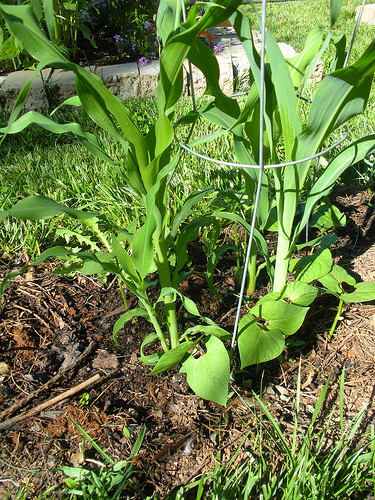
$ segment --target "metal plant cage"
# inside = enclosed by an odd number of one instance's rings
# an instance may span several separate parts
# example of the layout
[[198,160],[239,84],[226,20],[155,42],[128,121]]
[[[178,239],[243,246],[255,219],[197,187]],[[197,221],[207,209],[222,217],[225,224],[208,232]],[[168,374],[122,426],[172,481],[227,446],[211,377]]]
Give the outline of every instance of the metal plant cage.
[[[269,165],[265,165],[263,161],[264,155],[263,155],[265,99],[264,95],[265,73],[265,54],[266,46],[265,42],[266,20],[266,8],[267,0],[261,0],[261,39],[260,62],[260,79],[259,100],[260,106],[259,131],[259,164],[255,165],[230,162],[217,159],[201,154],[189,147],[187,143],[181,141],[177,134],[178,125],[182,122],[186,115],[180,118],[174,125],[174,136],[179,145],[184,151],[208,162],[224,167],[248,169],[255,169],[259,171],[257,187],[252,213],[251,223],[247,246],[246,254],[237,306],[236,316],[232,335],[231,348],[235,347],[238,330],[241,309],[244,297],[246,282],[246,270],[249,264],[251,249],[254,237],[254,232],[259,204],[263,173],[266,170],[280,168],[300,164],[306,161],[317,160],[316,167],[321,156],[336,148],[348,137],[348,128],[345,123],[342,125],[344,129],[344,133],[340,139],[330,146],[319,152],[310,156],[301,159],[288,162]],[[363,0],[356,24],[353,33],[343,67],[347,66],[354,41],[356,36],[366,0]],[[189,70],[188,75],[189,83],[192,93],[193,110],[196,110],[194,92],[194,82],[193,82],[191,65],[189,60]],[[182,13],[183,21],[186,22],[186,14],[184,1],[182,0]],[[227,96],[230,97],[235,97],[248,94],[245,92]],[[311,103],[311,101],[298,95],[299,98]],[[190,140],[190,133],[187,139]]]

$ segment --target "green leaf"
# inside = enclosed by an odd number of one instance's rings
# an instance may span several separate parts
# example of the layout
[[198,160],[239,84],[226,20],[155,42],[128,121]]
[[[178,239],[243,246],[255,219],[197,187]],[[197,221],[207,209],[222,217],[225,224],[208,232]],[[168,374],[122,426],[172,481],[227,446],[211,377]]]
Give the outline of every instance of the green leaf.
[[296,280],[305,282],[306,283],[311,283],[319,279],[327,274],[331,271],[333,263],[331,252],[328,248],[320,249],[312,255],[308,255],[299,259],[293,259],[290,264],[290,270],[296,272]]
[[149,365],[154,365],[159,359],[163,354],[163,352],[153,352],[152,354],[148,355],[145,354],[145,348],[149,345],[155,342],[159,343],[160,341],[156,332],[153,332],[148,335],[147,336],[143,341],[140,348],[140,358],[139,358],[144,364]]
[[331,30],[334,25],[339,17],[341,8],[342,0],[330,0],[330,24]]
[[[51,41],[55,41],[58,36],[57,30],[57,26],[60,21],[54,16],[58,13],[55,10],[55,5],[57,8],[57,3],[53,0],[42,0],[45,20],[47,27],[49,36]],[[56,30],[54,29],[56,25]]]
[[333,227],[344,227],[346,224],[346,216],[335,206],[330,203],[328,198],[313,211],[312,217],[309,224],[309,227],[315,227],[319,229],[322,233]]
[[356,282],[355,278],[350,275],[339,265],[333,264],[331,271],[326,275],[319,278],[319,282],[329,291],[335,294],[342,294],[343,290],[341,283],[346,283],[352,286],[356,286]]
[[16,57],[20,54],[20,47],[16,45],[14,37],[8,37],[1,45],[1,51],[0,60],[5,60],[12,59]]
[[132,448],[131,452],[129,456],[129,461],[131,461],[134,457],[140,450],[141,446],[143,442],[146,431],[146,429],[145,425],[143,425],[137,438]]
[[301,306],[308,306],[314,301],[316,297],[318,292],[317,288],[310,285],[304,282],[299,281],[295,281],[288,284],[282,292],[280,298],[287,298],[294,304]]
[[116,344],[117,345],[119,345],[117,341],[117,335],[119,331],[125,324],[133,319],[133,318],[138,317],[143,317],[148,318],[149,316],[146,310],[142,308],[136,308],[128,311],[121,316],[115,323],[113,329],[113,337]]
[[166,352],[161,356],[153,369],[149,375],[154,375],[171,370],[173,368],[183,359],[187,352],[195,347],[199,340],[194,341],[196,342],[188,341],[184,342],[175,348],[170,350]]
[[267,54],[269,59],[276,93],[278,106],[280,114],[285,150],[286,161],[290,159],[295,138],[302,130],[302,124],[296,95],[289,71],[281,51],[276,42],[267,29],[266,34]]
[[273,328],[269,329],[257,323],[255,317],[251,314],[247,314],[241,318],[239,323],[238,342],[238,346],[241,362],[241,369],[248,366],[265,362],[275,358],[281,354],[285,345],[285,337],[281,331]]
[[[134,264],[138,271],[142,279],[149,273],[154,260],[154,244],[153,239],[155,231],[158,229],[159,233],[164,230],[163,225],[163,217],[156,203],[157,199],[164,196],[163,192],[165,188],[166,178],[173,170],[176,166],[180,155],[176,154],[169,163],[168,162],[158,174],[155,183],[148,192],[145,199],[146,213],[146,219],[144,223],[136,233],[133,241],[132,252],[132,257]],[[164,232],[160,237],[164,238]]]
[[156,220],[153,213],[148,213],[145,222],[137,232],[134,237],[132,249],[132,259],[142,280],[149,272],[154,259],[154,248],[152,240],[152,237],[156,228]]
[[0,213],[0,222],[6,218],[4,217],[11,216],[23,220],[40,220],[64,213],[77,220],[83,220],[100,215],[96,212],[86,212],[72,209],[63,205],[59,204],[48,198],[40,195],[33,195],[23,199],[18,202],[10,209]]
[[258,303],[249,311],[252,315],[265,321],[268,329],[273,329],[280,330],[285,335],[291,335],[298,331],[303,323],[309,308],[277,299],[275,300],[273,296],[276,292],[275,292],[269,297],[270,293],[258,301]]
[[114,235],[112,235],[112,247],[117,259],[119,264],[124,271],[132,280],[135,284],[139,286],[141,282],[140,278],[136,270],[131,258],[128,253]]
[[[305,41],[304,47],[302,51],[293,57],[286,60],[294,87],[299,88],[304,80],[306,69],[311,63],[315,61],[324,33],[322,29],[318,27],[314,27],[309,33]],[[315,69],[316,63],[312,69]]]
[[209,325],[197,325],[186,330],[183,336],[187,337],[192,334],[203,334],[206,336],[212,335],[218,338],[223,341],[232,339],[232,334],[220,327],[215,324],[207,318],[203,318]]
[[197,204],[206,196],[214,190],[213,186],[199,191],[195,191],[190,194],[185,200],[178,214],[174,217],[173,222],[171,226],[170,233],[167,240],[168,242],[168,246],[172,245],[173,240],[176,236],[182,223],[190,214],[193,206]]
[[198,309],[194,301],[189,298],[185,296],[179,291],[176,289],[172,287],[164,287],[161,291],[161,292],[157,301],[158,302],[159,302],[163,301],[166,296],[173,294],[177,294],[180,298],[186,310],[191,314],[195,316],[200,316],[199,310]]
[[364,302],[371,301],[375,300],[375,282],[361,282],[356,284],[355,291],[351,293],[345,293],[340,295],[339,298],[345,302]]
[[103,150],[99,144],[95,135],[84,131],[78,123],[72,123],[60,124],[34,111],[27,112],[17,120],[16,119],[21,109],[29,87],[31,82],[28,82],[22,90],[12,111],[7,127],[1,128],[0,131],[4,135],[17,133],[23,130],[31,124],[34,123],[55,134],[74,133],[80,141],[90,152],[106,162],[124,179],[124,175],[118,166]]
[[224,406],[226,405],[228,397],[228,387],[230,371],[230,363],[228,354],[223,343],[216,336],[210,336],[206,342],[206,346],[207,352],[197,358],[197,359],[191,354],[182,364],[181,372],[187,373],[187,381],[192,390],[199,396],[203,398],[217,403]]

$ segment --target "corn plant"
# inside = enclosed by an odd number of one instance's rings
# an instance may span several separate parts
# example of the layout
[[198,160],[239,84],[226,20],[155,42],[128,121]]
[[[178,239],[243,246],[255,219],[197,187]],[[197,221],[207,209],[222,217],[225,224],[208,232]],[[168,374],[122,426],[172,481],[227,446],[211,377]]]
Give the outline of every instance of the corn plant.
[[[308,34],[303,51],[290,59],[285,59],[270,32],[265,30],[265,60],[264,83],[261,78],[261,57],[256,50],[249,21],[238,9],[230,19],[247,55],[250,67],[250,88],[245,105],[239,110],[235,102],[224,99],[213,85],[209,85],[207,91],[216,99],[197,111],[193,111],[180,121],[181,125],[189,123],[196,115],[221,129],[189,142],[189,147],[193,148],[225,134],[231,134],[238,163],[229,165],[243,168],[248,199],[253,205],[253,219],[255,227],[239,213],[231,211],[217,211],[214,216],[241,224],[250,234],[253,229],[256,247],[264,257],[273,290],[264,297],[239,321],[238,344],[242,367],[267,361],[280,355],[285,346],[285,336],[294,334],[301,326],[312,303],[320,290],[336,295],[341,302],[374,300],[375,283],[359,283],[342,268],[334,264],[328,247],[335,242],[335,236],[325,236],[298,246],[298,240],[316,207],[331,190],[342,172],[371,153],[375,147],[375,135],[364,137],[345,148],[322,169],[315,178],[310,176],[312,162],[329,136],[351,118],[365,110],[371,87],[375,66],[375,42],[374,40],[360,58],[348,67],[344,67],[345,55],[345,37],[335,37],[317,27]],[[324,77],[311,103],[307,121],[303,120],[296,91],[302,92],[305,84],[320,57],[331,42],[336,47],[336,55],[332,63],[333,71]],[[265,229],[277,231],[277,247],[275,256],[271,259],[264,239],[260,232]],[[256,249],[253,241],[249,254],[249,289],[250,293],[255,289],[256,269]],[[334,26],[340,11],[341,1],[332,1],[330,5],[330,27]],[[294,250],[310,247],[317,251],[301,259],[292,258]],[[294,272],[294,283],[287,284],[288,272]],[[353,287],[353,293],[345,293],[344,283]],[[264,91],[264,105],[262,110],[260,96],[263,85]],[[263,115],[264,130],[260,130],[260,115]],[[254,8],[260,27],[262,20]],[[297,212],[301,219],[296,221]]]
[[[145,136],[136,127],[125,105],[108,91],[99,78],[69,61],[44,35],[29,6],[0,6],[0,11],[7,23],[8,29],[39,64],[36,72],[48,65],[75,72],[77,96],[66,101],[64,105],[82,106],[92,120],[120,143],[126,162],[126,169],[118,165],[104,152],[95,136],[87,132],[77,123],[60,123],[36,112],[20,113],[31,82],[21,91],[6,127],[1,130],[2,137],[19,132],[32,123],[58,134],[73,132],[88,150],[112,166],[142,208],[126,228],[116,227],[105,214],[78,210],[58,204],[43,196],[31,196],[23,199],[11,208],[0,213],[0,221],[9,216],[24,219],[38,220],[61,213],[78,220],[100,240],[102,249],[77,252],[65,247],[53,247],[44,252],[35,260],[34,266],[50,257],[73,260],[73,264],[67,268],[67,272],[75,271],[112,273],[118,277],[121,293],[124,286],[138,297],[138,307],[127,311],[114,325],[114,339],[125,323],[138,316],[146,317],[154,329],[141,345],[141,360],[154,366],[151,373],[158,373],[170,369],[180,362],[190,385],[202,397],[224,404],[227,399],[230,362],[223,341],[230,335],[207,318],[202,318],[194,302],[180,293],[178,287],[186,260],[186,247],[188,242],[197,238],[200,228],[211,223],[211,219],[205,216],[187,221],[193,206],[200,202],[211,189],[190,194],[174,218],[169,213],[168,180],[179,162],[180,154],[172,155],[174,109],[183,89],[182,64],[187,55],[197,61],[209,54],[210,60],[205,71],[219,93],[218,74],[209,74],[214,56],[208,47],[197,38],[198,32],[225,21],[241,2],[234,0],[217,4],[208,4],[206,12],[197,23],[199,6],[192,7],[185,23],[181,21],[182,6],[180,2],[161,2],[158,17],[158,35],[161,48],[159,85],[157,98],[159,117]],[[179,331],[176,310],[176,301],[180,301],[189,313],[201,319],[203,323],[184,332]],[[156,271],[161,293],[155,303],[150,300],[147,289],[156,283],[148,278],[151,273]],[[205,342],[205,354],[198,358],[194,349],[199,341]],[[3,281],[2,290],[14,275],[10,273]],[[109,233],[101,229],[103,224],[112,228]],[[90,249],[98,248],[85,237]],[[221,93],[222,102],[232,102]]]

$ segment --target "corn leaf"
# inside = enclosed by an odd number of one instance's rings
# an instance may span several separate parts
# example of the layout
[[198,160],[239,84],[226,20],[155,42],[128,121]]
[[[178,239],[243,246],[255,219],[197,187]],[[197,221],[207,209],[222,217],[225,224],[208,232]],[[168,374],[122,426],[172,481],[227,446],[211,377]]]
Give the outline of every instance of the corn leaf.
[[342,0],[330,0],[330,24],[331,28],[333,27],[339,17],[341,8]]
[[22,199],[11,208],[5,211],[0,212],[0,222],[8,216],[23,220],[40,220],[52,217],[59,214],[64,213],[77,220],[83,220],[100,215],[96,212],[86,212],[73,209],[57,203],[47,197],[39,195],[33,195]]
[[314,27],[309,33],[305,41],[304,47],[302,51],[293,57],[286,60],[294,87],[299,89],[304,79],[306,70],[309,65],[314,66],[311,71],[316,67],[311,63],[320,59],[319,49],[323,38],[324,33],[322,29],[318,27]]
[[267,55],[269,59],[270,63],[280,116],[284,141],[286,161],[291,157],[295,137],[302,131],[302,124],[296,95],[290,74],[284,58],[276,42],[268,30],[266,36]]

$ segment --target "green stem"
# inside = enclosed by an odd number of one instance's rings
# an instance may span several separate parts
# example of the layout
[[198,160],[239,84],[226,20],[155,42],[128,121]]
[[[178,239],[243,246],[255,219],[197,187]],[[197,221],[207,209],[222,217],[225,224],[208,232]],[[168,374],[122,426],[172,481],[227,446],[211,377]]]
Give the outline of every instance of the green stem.
[[252,296],[255,292],[256,284],[256,265],[257,251],[257,247],[254,241],[252,243],[250,254],[250,258],[247,271],[247,286],[246,293],[248,296]]
[[342,310],[343,304],[343,300],[340,299],[340,300],[337,312],[333,323],[329,333],[328,338],[330,340],[334,332],[340,317]]
[[279,233],[277,246],[277,250],[275,268],[275,274],[273,286],[273,291],[277,292],[281,291],[286,284],[290,258],[288,256],[290,249],[290,244],[289,240],[284,237]]
[[126,309],[128,309],[127,299],[126,298],[125,293],[123,289],[122,282],[120,278],[118,278],[118,280],[121,296],[122,294],[123,301]]
[[[155,242],[156,260],[161,288],[168,288],[172,286],[171,276],[167,250],[165,239],[161,238],[157,238]],[[179,338],[175,294],[171,294],[164,297],[164,309],[166,316],[168,327],[170,344],[171,350],[179,345]]]
[[148,314],[150,321],[154,327],[156,333],[158,337],[164,352],[168,352],[169,348],[165,338],[158,321],[152,309],[149,304],[147,304],[144,300],[140,299],[141,302],[143,306],[146,310]]

